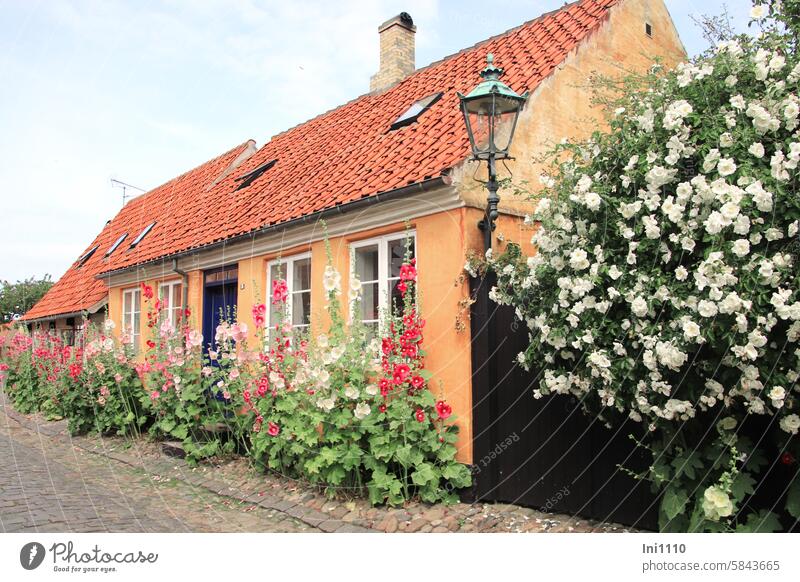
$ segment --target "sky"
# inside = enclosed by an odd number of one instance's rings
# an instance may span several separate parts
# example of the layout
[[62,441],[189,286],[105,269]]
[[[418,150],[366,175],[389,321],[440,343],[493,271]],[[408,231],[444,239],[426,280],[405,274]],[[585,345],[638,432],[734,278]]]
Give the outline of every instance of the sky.
[[[378,70],[378,24],[402,11],[410,12],[416,24],[416,64],[421,67],[561,6],[563,0],[336,0],[188,0],[119,2],[106,0],[0,0],[0,280],[16,280],[48,274],[57,280],[121,207],[123,190],[112,186],[111,178],[148,190],[251,138],[261,147],[271,136],[367,92],[370,76]],[[750,4],[749,0],[665,0],[689,55],[699,53],[708,46],[692,17],[721,14],[726,8],[735,30],[746,31]]]

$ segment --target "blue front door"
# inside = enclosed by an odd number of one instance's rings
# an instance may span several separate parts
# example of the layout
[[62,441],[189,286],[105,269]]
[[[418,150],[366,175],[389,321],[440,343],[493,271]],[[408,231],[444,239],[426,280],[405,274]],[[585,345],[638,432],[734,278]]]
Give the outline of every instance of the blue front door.
[[204,349],[206,353],[211,345],[212,350],[216,348],[215,336],[217,326],[224,321],[231,323],[235,321],[235,313],[237,302],[238,268],[234,266],[205,272],[203,320]]

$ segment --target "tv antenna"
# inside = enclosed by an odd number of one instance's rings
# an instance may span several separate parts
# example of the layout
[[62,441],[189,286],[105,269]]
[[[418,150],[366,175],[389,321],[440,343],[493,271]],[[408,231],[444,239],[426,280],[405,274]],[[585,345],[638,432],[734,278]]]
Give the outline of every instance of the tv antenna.
[[122,189],[122,203],[123,207],[124,207],[128,199],[133,198],[135,195],[127,193],[128,189],[131,189],[139,191],[143,193],[147,190],[138,187],[113,178],[109,179],[113,187],[120,188]]

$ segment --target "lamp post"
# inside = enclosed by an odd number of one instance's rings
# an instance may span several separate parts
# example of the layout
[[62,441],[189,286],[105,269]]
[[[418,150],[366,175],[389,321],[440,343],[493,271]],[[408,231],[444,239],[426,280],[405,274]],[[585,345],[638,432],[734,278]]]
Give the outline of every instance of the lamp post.
[[[498,79],[504,73],[501,68],[494,66],[493,54],[487,54],[487,65],[480,73],[482,80],[468,95],[458,94],[471,147],[473,160],[486,160],[488,168],[488,178],[486,185],[488,192],[487,203],[483,219],[477,224],[484,234],[484,255],[492,249],[492,234],[498,214],[499,201],[496,160],[509,158],[509,150],[519,115],[529,94],[519,95]],[[474,442],[476,459],[489,452],[487,443],[496,442],[498,407],[496,392],[497,376],[497,364],[494,352],[497,346],[494,319],[494,310],[490,308],[489,290],[493,283],[493,276],[488,272],[482,281],[474,280],[471,284],[477,285],[474,315],[471,319],[473,343],[473,423],[478,426],[489,426],[488,433]],[[490,482],[486,482],[485,477],[476,480],[472,496],[478,500],[497,486],[495,472],[486,472]]]
[[509,158],[509,151],[519,115],[529,94],[519,95],[499,79],[504,69],[495,66],[493,56],[490,52],[487,56],[487,65],[480,73],[482,80],[468,95],[458,94],[474,160],[486,160],[488,167],[488,178],[486,185],[489,192],[484,219],[479,222],[478,226],[484,233],[484,252],[489,251],[492,247],[492,234],[498,214],[499,201],[496,168],[496,160]]

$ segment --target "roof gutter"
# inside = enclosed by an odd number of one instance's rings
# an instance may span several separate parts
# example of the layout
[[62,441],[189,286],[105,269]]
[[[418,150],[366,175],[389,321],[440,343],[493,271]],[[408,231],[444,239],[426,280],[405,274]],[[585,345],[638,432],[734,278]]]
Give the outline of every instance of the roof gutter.
[[178,264],[177,258],[173,258],[172,263],[172,270],[181,277],[182,285],[182,308],[184,314],[188,307],[188,275],[184,270],[179,269]]
[[379,203],[404,197],[413,194],[423,193],[452,183],[452,177],[444,174],[437,177],[428,179],[382,193],[372,195],[309,214],[285,222],[265,226],[255,230],[219,241],[169,255],[164,256],[127,267],[102,273],[95,277],[99,279],[135,270],[141,267],[162,261],[168,258],[173,259],[173,271],[179,274],[175,269],[178,259],[198,252],[212,250],[232,243],[283,229],[286,229],[343,214]]

